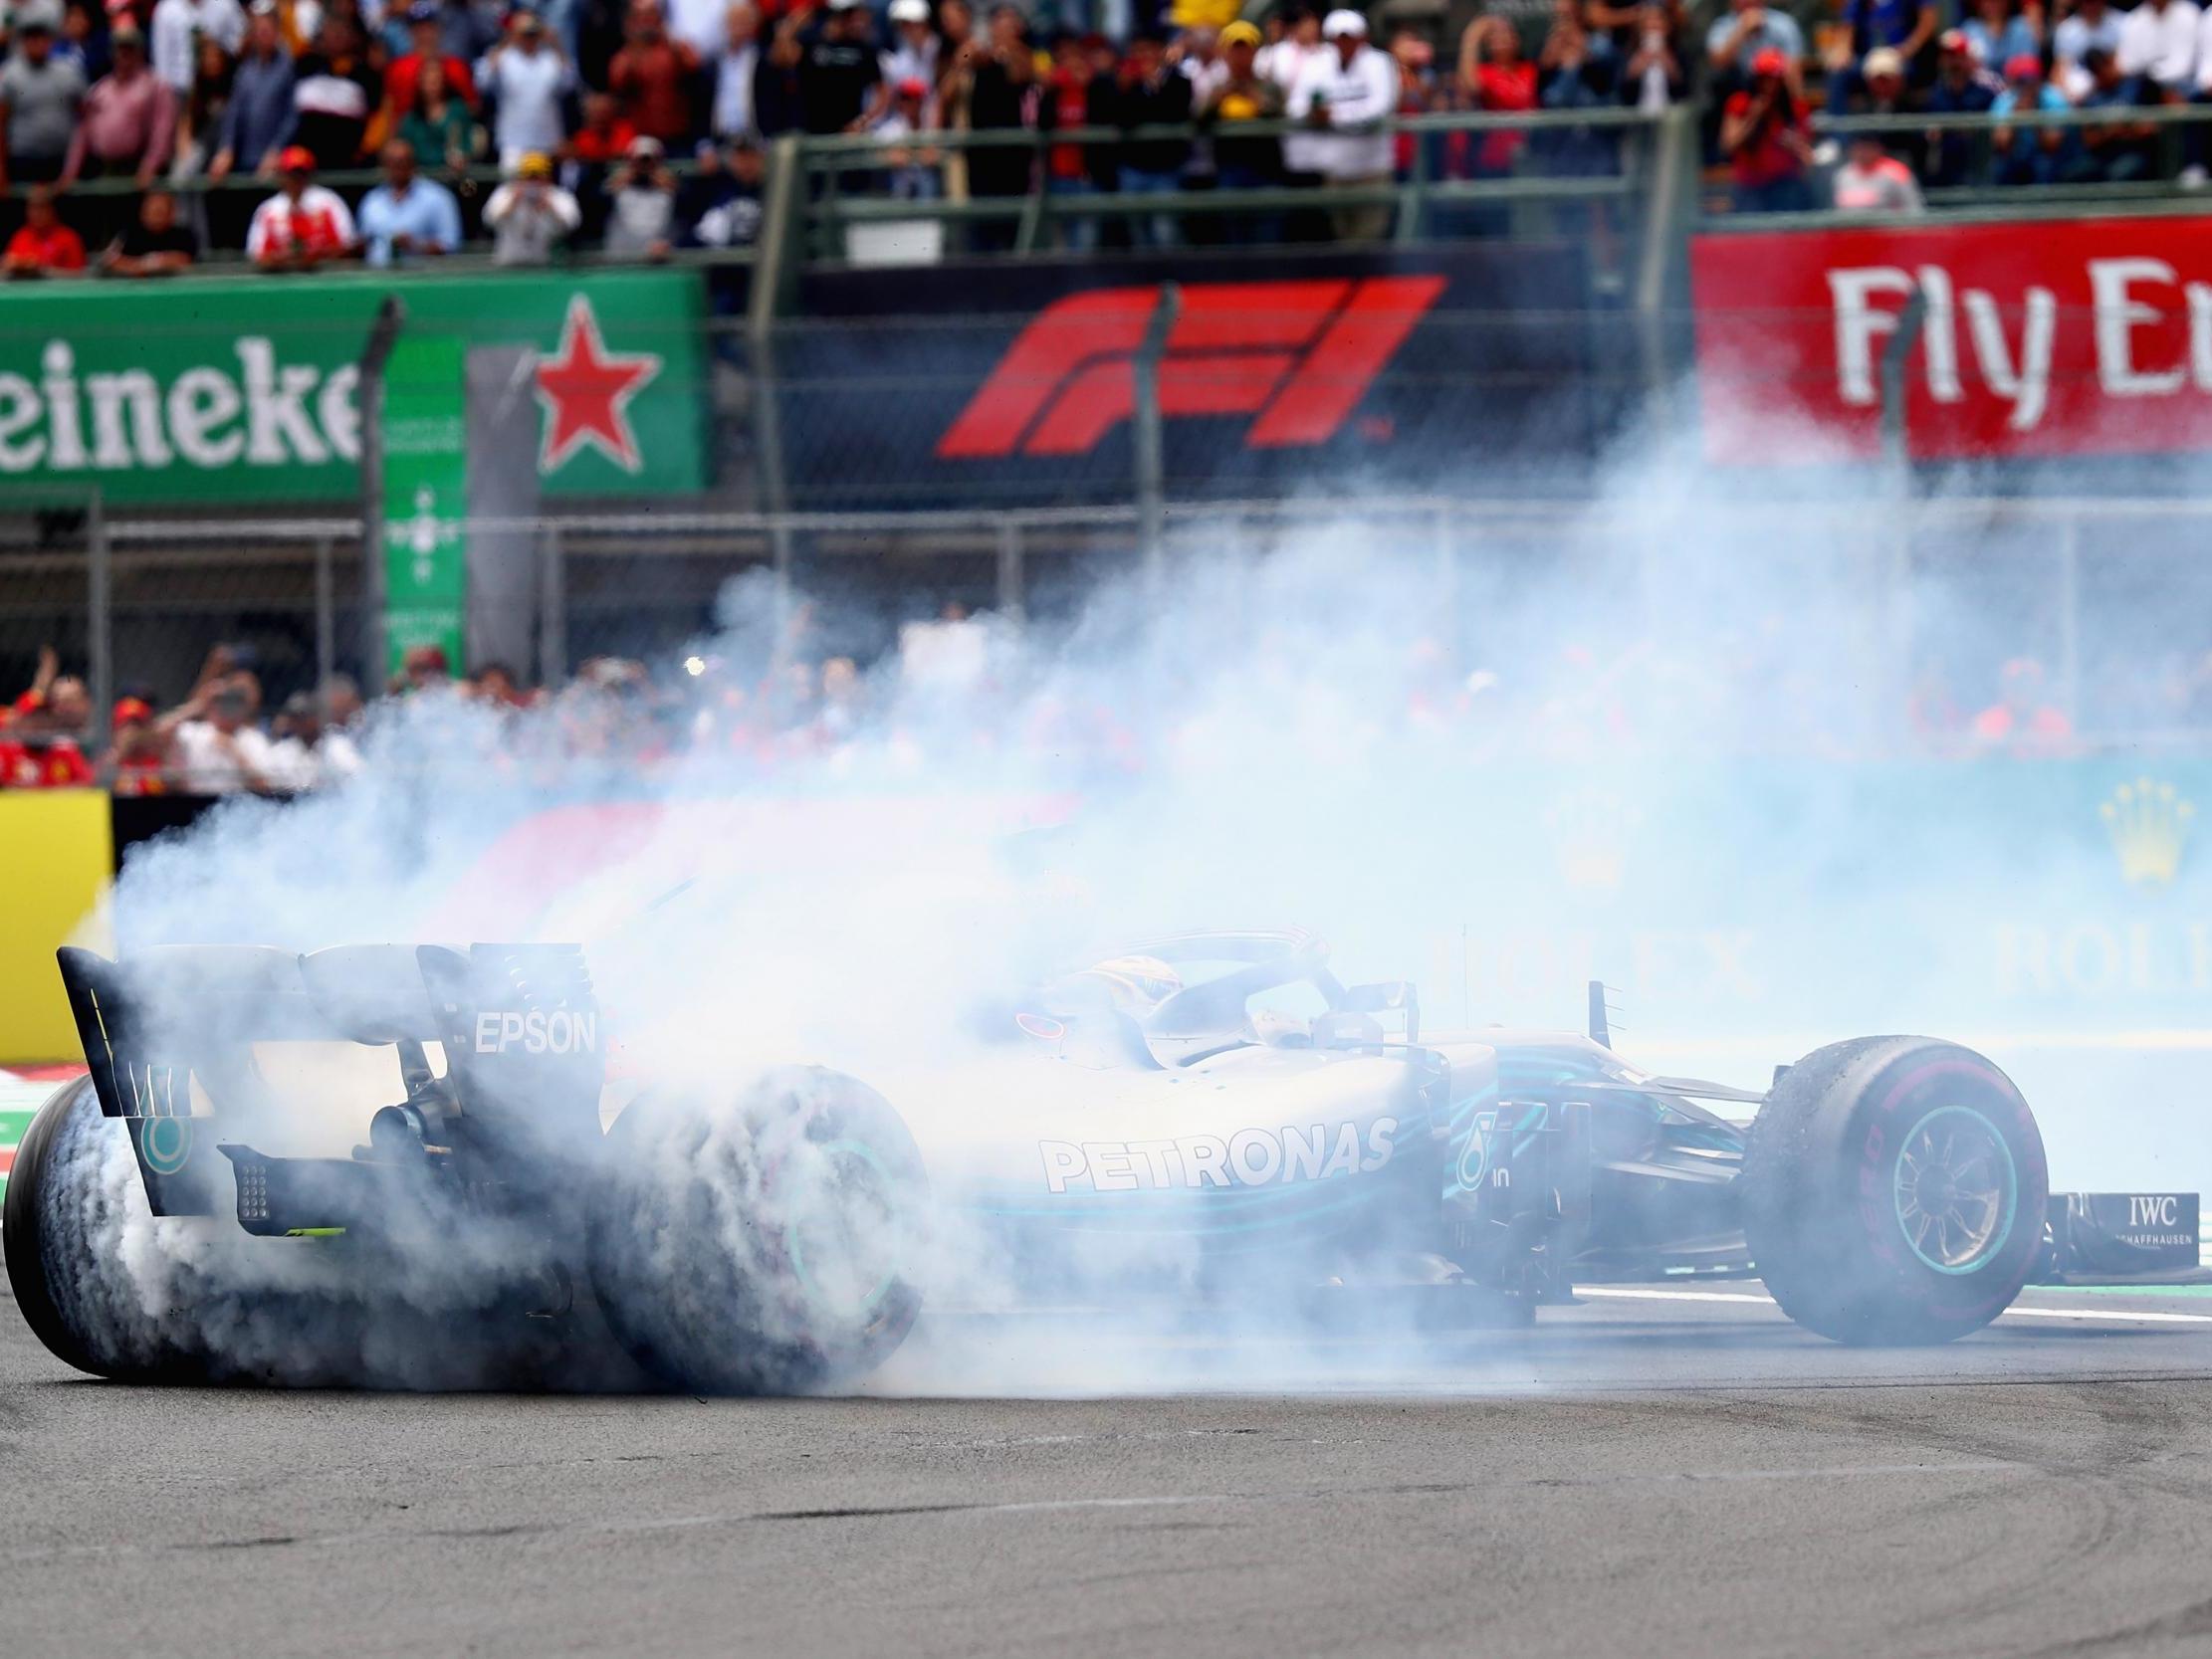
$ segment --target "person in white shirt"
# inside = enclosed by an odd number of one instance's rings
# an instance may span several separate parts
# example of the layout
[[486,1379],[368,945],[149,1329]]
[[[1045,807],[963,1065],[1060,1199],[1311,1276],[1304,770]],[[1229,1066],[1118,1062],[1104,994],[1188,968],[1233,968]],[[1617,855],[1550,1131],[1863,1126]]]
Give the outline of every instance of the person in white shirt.
[[171,766],[184,793],[214,795],[251,791],[261,793],[282,787],[273,770],[271,745],[265,735],[251,724],[253,694],[235,678],[210,683],[190,702],[163,719],[156,729],[166,731],[171,740]]
[[1924,211],[1924,202],[1913,174],[1901,161],[1885,153],[1880,134],[1860,133],[1852,135],[1847,162],[1834,174],[1832,202],[1837,212],[1914,214]]
[[282,713],[287,734],[271,743],[263,771],[269,787],[278,791],[305,792],[341,781],[359,772],[363,759],[346,733],[326,728],[315,698],[303,692],[287,700]]
[[551,157],[535,151],[522,157],[515,177],[498,186],[486,204],[482,221],[494,236],[493,262],[505,266],[542,266],[551,264],[553,254],[576,231],[580,223],[580,208],[573,195],[555,182]]
[[181,96],[191,93],[196,70],[196,35],[215,40],[232,60],[238,56],[247,32],[247,17],[238,0],[158,0],[150,17],[150,66],[156,76]]
[[757,8],[746,0],[729,7],[725,17],[723,37],[714,52],[707,55],[711,61],[714,91],[710,116],[712,134],[728,143],[753,138],[759,129],[755,110],[754,83],[759,61],[759,14]]
[[477,87],[496,104],[494,138],[502,168],[513,172],[527,153],[559,151],[566,136],[560,103],[571,81],[570,66],[558,46],[548,38],[542,19],[534,12],[520,8],[511,17],[509,37],[491,49],[475,68]]
[[1321,32],[1321,13],[1306,7],[1292,9],[1286,34],[1260,49],[1255,58],[1256,73],[1280,86],[1286,95],[1296,84],[1302,70],[1309,61],[1322,57],[1327,51]]
[[918,80],[934,92],[941,79],[939,72],[942,43],[933,27],[930,0],[891,0],[887,15],[893,31],[893,44],[878,55],[883,86],[894,88],[907,80]]
[[[1310,167],[1332,185],[1386,185],[1392,180],[1395,138],[1384,124],[1396,112],[1400,79],[1393,58],[1369,44],[1367,20],[1359,12],[1341,8],[1328,14],[1322,26],[1329,53],[1307,61],[1288,96],[1285,117],[1311,125]],[[1391,211],[1389,203],[1334,209],[1330,218],[1338,241],[1379,239],[1388,229]]]
[[2117,57],[2122,76],[2149,82],[2165,102],[2184,102],[2195,86],[2201,12],[2195,0],[2141,0],[2122,20]]

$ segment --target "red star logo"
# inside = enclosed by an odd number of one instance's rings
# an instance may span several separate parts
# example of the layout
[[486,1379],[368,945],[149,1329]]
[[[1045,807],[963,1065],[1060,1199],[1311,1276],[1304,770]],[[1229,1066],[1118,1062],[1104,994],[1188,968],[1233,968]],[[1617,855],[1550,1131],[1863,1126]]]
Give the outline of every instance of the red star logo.
[[535,372],[537,395],[547,414],[538,461],[542,475],[554,472],[587,445],[630,474],[641,470],[642,459],[627,412],[627,404],[660,372],[664,358],[654,353],[607,353],[589,300],[579,293],[569,301],[557,353],[539,362]]

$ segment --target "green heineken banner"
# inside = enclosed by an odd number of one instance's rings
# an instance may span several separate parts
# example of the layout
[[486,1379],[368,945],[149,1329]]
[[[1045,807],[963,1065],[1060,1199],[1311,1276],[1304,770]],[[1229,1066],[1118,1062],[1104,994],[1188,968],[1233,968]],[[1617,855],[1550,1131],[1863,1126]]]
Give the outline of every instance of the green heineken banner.
[[697,491],[706,484],[703,293],[695,277],[677,271],[394,277],[387,274],[184,281],[161,285],[28,285],[11,294],[0,322],[0,501],[48,486],[76,493],[95,486],[113,504],[266,501],[352,501],[358,486],[357,364],[374,311],[387,292],[400,294],[407,311],[403,338],[444,337],[460,346],[521,345],[535,352],[526,418],[536,419],[543,485],[549,494],[598,496]]
[[385,365],[383,495],[385,553],[385,633],[388,672],[399,669],[408,650],[418,645],[439,645],[456,671],[462,668],[467,581],[465,533],[459,521],[466,516],[465,346],[457,335],[402,333]]

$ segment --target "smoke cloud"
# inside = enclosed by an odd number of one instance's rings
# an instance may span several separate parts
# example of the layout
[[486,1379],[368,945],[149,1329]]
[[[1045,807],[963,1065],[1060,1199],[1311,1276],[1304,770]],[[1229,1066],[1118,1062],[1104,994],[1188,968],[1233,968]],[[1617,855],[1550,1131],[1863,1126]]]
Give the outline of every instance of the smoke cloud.
[[[2106,916],[2125,954],[2130,921],[2096,826],[2080,841],[1995,843],[1955,814],[1960,760],[1925,761],[1908,740],[1921,638],[1955,664],[2017,653],[2006,624],[1927,581],[1899,583],[1887,540],[1836,518],[1730,505],[1674,444],[1651,443],[1582,514],[1528,531],[1471,520],[1457,554],[1320,496],[1282,528],[1176,546],[1166,586],[1113,574],[1059,622],[926,624],[824,702],[798,668],[881,626],[753,574],[733,582],[693,674],[654,665],[685,700],[675,717],[645,721],[631,692],[583,687],[520,716],[438,694],[376,709],[362,739],[368,769],[341,789],[285,804],[242,800],[133,857],[114,894],[114,930],[126,955],[169,943],[582,942],[616,1052],[613,1094],[643,1086],[733,1100],[776,1067],[824,1065],[876,1089],[911,1128],[939,1194],[1053,1136],[1088,1079],[1021,1050],[1010,1016],[1024,989],[1133,940],[1199,927],[1306,926],[1332,941],[1340,978],[1421,981],[1428,1027],[1578,1026],[1583,979],[1604,978],[1626,1003],[1625,1054],[1749,1085],[1814,1044],[1865,1031],[1914,1030],[1989,1042],[2040,1109],[2059,1184],[2195,1185],[2208,1162],[2201,1133],[2151,1111],[2088,1112],[2086,1056],[2152,1087],[2124,1033],[2145,1023],[2124,962],[2094,985],[2061,982],[2069,930]],[[89,1136],[73,1148],[104,1315],[139,1347],[181,1330],[235,1372],[418,1386],[535,1380],[599,1387],[636,1379],[589,1343],[470,1352],[435,1333],[508,1315],[495,1266],[544,1257],[545,1243],[487,1221],[428,1247],[378,1253],[367,1296],[361,1255],[144,1216],[121,1140]],[[1309,1307],[1311,1262],[1286,1263],[1277,1295],[1196,1307],[1204,1267],[1189,1242],[1093,1240],[1048,1262],[1008,1259],[998,1238],[955,1213],[902,1247],[929,1300],[919,1337],[864,1387],[1075,1391],[1209,1381],[1260,1385],[1335,1365],[1340,1334]],[[389,1078],[324,1088],[305,1074],[264,1148],[341,1156],[392,1093]],[[712,1221],[733,1252],[750,1251],[759,1169],[737,1171]],[[1363,1377],[1418,1334],[1415,1317],[1370,1313],[1357,1341]],[[2206,990],[2187,934],[2152,939],[2181,999]],[[1036,1304],[1121,1310],[1031,1322],[1017,1334],[966,1315]],[[2018,1042],[2061,1002],[2087,1036],[2074,1050]],[[1985,761],[2022,800],[2039,786],[2031,768]],[[1885,503],[1890,529],[1921,509]]]

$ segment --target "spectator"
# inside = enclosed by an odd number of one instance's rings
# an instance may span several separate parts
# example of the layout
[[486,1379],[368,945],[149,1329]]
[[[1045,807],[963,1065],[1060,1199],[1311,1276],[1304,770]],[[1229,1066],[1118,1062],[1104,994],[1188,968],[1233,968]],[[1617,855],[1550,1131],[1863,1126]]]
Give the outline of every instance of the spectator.
[[[891,0],[887,15],[893,31],[892,44],[879,55],[879,70],[883,81],[892,86],[909,79],[921,81],[934,92],[940,80],[941,42],[931,26],[930,0]],[[1078,36],[1062,35],[1062,44],[1077,42]]]
[[611,94],[594,92],[584,96],[582,120],[567,146],[574,159],[582,163],[603,166],[610,165],[627,156],[638,135],[637,130],[620,112],[619,106]]
[[[1239,19],[1222,29],[1220,41],[1227,74],[1199,111],[1199,118],[1212,127],[1219,188],[1229,192],[1276,187],[1282,180],[1282,145],[1273,134],[1242,136],[1236,129],[1246,123],[1280,119],[1287,104],[1283,88],[1259,73],[1257,59],[1261,36],[1254,26]],[[1225,218],[1227,240],[1240,244],[1273,242],[1279,238],[1281,216],[1238,213]]]
[[[1976,64],[1962,31],[1952,29],[1940,36],[1937,81],[1927,97],[1927,109],[1930,114],[1987,113],[2003,85]],[[1921,171],[1924,182],[1931,187],[1955,187],[1969,183],[1975,154],[1974,133],[1955,129],[1931,129],[1927,159]]]
[[[1992,179],[1997,185],[2046,184],[2056,182],[2068,160],[2072,131],[2058,126],[2019,128],[1999,124],[1992,132]],[[2020,54],[2005,65],[2007,87],[1992,101],[1991,113],[1999,116],[2018,110],[2064,111],[2072,107],[2062,93],[2043,79],[2041,61],[2031,53]]]
[[294,62],[284,47],[274,0],[258,0],[249,26],[246,51],[235,70],[231,95],[218,131],[216,153],[208,168],[209,179],[219,182],[241,163],[257,177],[274,177],[278,153],[291,141],[297,117],[294,94]]
[[136,221],[124,229],[102,257],[102,268],[110,275],[130,278],[150,278],[170,276],[189,270],[198,258],[198,241],[189,228],[178,222],[175,195],[166,189],[149,189],[141,200]]
[[297,144],[282,151],[278,159],[280,190],[257,208],[249,228],[246,254],[261,271],[272,272],[312,270],[332,261],[347,258],[354,249],[355,229],[350,211],[335,193],[312,181],[317,163],[312,152]]
[[605,243],[606,253],[617,258],[658,262],[667,258],[674,240],[674,181],[662,162],[664,152],[658,139],[642,134],[633,142],[626,162],[613,181]]
[[449,89],[445,61],[434,59],[424,65],[417,79],[414,104],[398,124],[397,137],[409,145],[418,158],[442,163],[458,175],[482,154],[486,135],[467,104]]
[[696,172],[679,193],[678,214],[685,245],[709,249],[750,247],[758,238],[762,217],[763,155],[757,146],[743,142],[731,145],[726,158],[710,145],[701,145]]
[[383,94],[382,84],[362,53],[358,26],[347,17],[327,13],[317,34],[315,47],[297,60],[294,95],[297,117],[292,143],[311,152],[319,168],[341,169],[355,165],[364,155],[371,120],[380,110]]
[[2090,92],[2090,81],[2086,73],[2086,61],[2089,51],[2100,49],[2115,57],[2119,49],[2124,15],[2113,11],[2104,0],[2074,0],[2052,34],[2053,58],[2053,81],[2078,102]]
[[[436,54],[472,65],[497,46],[501,38],[499,23],[501,8],[497,5],[486,5],[477,0],[438,0],[439,35]],[[536,8],[526,3],[513,8],[506,17],[511,30],[517,15],[526,11],[536,16]],[[405,15],[404,9],[394,6],[394,14]]]
[[2194,86],[2201,12],[2195,0],[2139,0],[2122,20],[2117,55],[2121,75],[2137,83],[2140,102],[2184,103]]
[[[700,69],[699,55],[691,46],[668,37],[659,0],[632,0],[629,11],[626,43],[610,64],[608,87],[637,132],[658,139],[665,146],[684,143],[689,137],[692,121],[689,85]],[[872,54],[865,55],[872,68]]]
[[232,94],[237,69],[233,61],[214,40],[205,38],[199,42],[194,83],[184,102],[177,124],[172,176],[187,177],[204,173],[217,153],[221,127]]
[[862,130],[869,122],[872,104],[883,76],[870,35],[866,0],[825,0],[827,15],[814,39],[805,47],[797,75],[800,105],[805,131],[816,135]]
[[2002,66],[2009,79],[2009,65],[2019,57],[2040,55],[2042,45],[2035,27],[2014,8],[2014,0],[1974,0],[1974,13],[1959,26],[1979,64],[1994,71]]
[[444,32],[438,0],[415,0],[406,13],[410,37],[410,50],[390,63],[384,74],[385,95],[392,115],[404,118],[414,107],[424,68],[435,65],[442,69],[446,90],[473,110],[478,102],[468,60],[443,51]]
[[1845,73],[1831,80],[1831,106],[1840,104],[1838,81],[1848,81],[1850,59],[1860,60],[1860,74],[1867,74],[1865,64],[1878,52],[1890,52],[1903,70],[1917,69],[1916,79],[1923,83],[1932,78],[1934,41],[1942,25],[1942,6],[1934,0],[1844,0],[1838,21],[1843,25],[1843,43],[1847,58]]
[[494,105],[493,138],[501,168],[513,171],[524,155],[535,152],[551,154],[562,148],[565,133],[560,105],[572,82],[571,70],[559,47],[547,39],[544,21],[535,12],[520,8],[511,16],[509,36],[490,51],[478,68],[477,82]]
[[1678,103],[1687,95],[1688,85],[1665,7],[1650,3],[1641,8],[1643,23],[1620,83],[1622,102],[1649,113],[1657,113]]
[[[1434,47],[1425,35],[1408,25],[1394,31],[1389,49],[1400,79],[1396,112],[1403,119],[1451,108],[1448,93],[1437,77]],[[1448,176],[1453,133],[1417,133],[1401,131],[1394,137],[1394,171],[1401,180],[1411,177],[1419,160],[1428,178]]]
[[[755,110],[755,81],[760,68],[759,28],[761,16],[757,7],[743,0],[728,8],[723,37],[713,59],[713,96],[710,107],[711,135],[726,142],[751,139],[759,133]],[[900,4],[921,7],[925,21],[924,34],[934,48],[935,38],[927,33],[927,0],[894,0],[894,13]],[[923,77],[934,88],[934,75]]]
[[14,719],[0,732],[0,787],[86,787],[94,782],[94,772],[78,742],[89,726],[93,705],[82,679],[57,674],[58,662],[49,647],[41,653],[39,677],[32,690],[16,702]]
[[[1458,79],[1463,97],[1478,108],[1492,112],[1523,111],[1537,106],[1537,67],[1523,59],[1519,34],[1507,18],[1492,16],[1475,20],[1462,35]],[[1528,137],[1524,131],[1502,129],[1475,134],[1470,169],[1476,180],[1509,177]],[[1483,206],[1466,215],[1466,223],[1482,234],[1503,234],[1509,221],[1505,209]]]
[[1847,162],[1837,171],[1833,183],[1833,204],[1838,212],[1898,215],[1917,214],[1925,209],[1916,179],[1904,163],[1886,152],[1880,134],[1860,132],[1851,137]]
[[[2120,119],[2107,124],[2087,125],[2080,130],[2086,179],[2126,184],[2150,178],[2158,165],[2158,134],[2155,125],[2138,119]],[[2086,51],[2080,66],[2090,85],[2078,104],[2081,108],[2128,111],[2139,106],[2133,85],[2120,74],[2114,53],[2094,45]]]
[[52,183],[61,177],[70,151],[87,83],[78,63],[55,55],[55,17],[47,0],[37,0],[16,17],[14,49],[0,68],[0,130],[6,137],[0,161],[0,192],[13,184]]
[[450,255],[459,249],[462,231],[458,202],[442,183],[417,177],[416,155],[405,139],[394,139],[385,145],[380,156],[384,180],[363,197],[356,220],[365,260],[372,267],[415,264],[424,259]]
[[[1255,66],[1259,74],[1277,84],[1287,100],[1308,62],[1327,56],[1329,49],[1321,34],[1322,12],[1308,4],[1290,7],[1286,19],[1280,16],[1269,25],[1283,30],[1257,54]],[[1319,168],[1300,168],[1295,160],[1287,161],[1293,169],[1318,173]]]
[[256,694],[247,675],[226,675],[203,684],[186,703],[155,723],[153,738],[171,746],[176,783],[186,793],[217,795],[249,791],[265,794],[278,786],[272,774],[272,753],[267,737],[251,723]]
[[55,203],[55,188],[47,184],[33,184],[26,198],[25,218],[0,257],[0,270],[9,279],[32,279],[81,273],[86,267],[86,253],[79,234],[61,221]]
[[1806,211],[1813,205],[1806,177],[1812,159],[1804,104],[1790,87],[1788,62],[1780,51],[1769,48],[1753,60],[1751,86],[1730,96],[1723,107],[1721,146],[1731,165],[1734,205],[1738,212]]
[[170,786],[169,733],[156,726],[152,704],[143,697],[128,694],[115,702],[111,719],[111,745],[98,766],[98,776],[114,795],[131,796],[166,793]]
[[1974,716],[1967,730],[1972,741],[1982,749],[2037,754],[2061,753],[2073,742],[2073,724],[2064,711],[2046,700],[2044,666],[2032,657],[2016,657],[2002,665],[1998,700]]
[[342,781],[358,772],[363,761],[345,732],[327,727],[316,699],[304,691],[289,698],[279,714],[283,734],[270,744],[264,773],[269,787],[282,792],[307,792]]
[[150,13],[150,65],[152,73],[181,101],[191,90],[198,72],[198,42],[211,40],[233,59],[241,52],[248,30],[248,18],[237,0],[157,0]]
[[[1304,122],[1326,138],[1314,155],[1320,174],[1331,186],[1382,186],[1391,181],[1394,154],[1392,135],[1382,126],[1396,108],[1399,94],[1397,69],[1390,56],[1369,44],[1366,20],[1359,12],[1346,8],[1329,12],[1321,27],[1328,55],[1307,60],[1286,100],[1286,117]],[[1331,231],[1339,241],[1379,239],[1389,227],[1390,205],[1381,203],[1331,209]]]
[[937,147],[915,141],[925,133],[929,118],[930,89],[918,79],[909,79],[893,89],[892,106],[873,127],[876,137],[884,144],[885,194],[900,200],[932,200],[941,194],[940,166],[943,152]]
[[[1111,77],[1099,74],[1093,60],[1099,46],[1109,54],[1112,48],[1094,37],[1063,35],[1055,45],[1054,63],[1038,102],[1038,125],[1051,131],[1112,123],[1114,87]],[[1045,190],[1050,197],[1086,196],[1114,187],[1105,148],[1056,141],[1044,152]],[[1091,252],[1100,244],[1100,222],[1094,215],[1075,213],[1056,218],[1061,246],[1076,252]]]
[[169,85],[146,69],[144,37],[127,22],[111,32],[115,64],[111,74],[89,89],[61,179],[64,189],[80,179],[130,177],[140,191],[147,188],[170,156],[177,123],[176,102]]
[[[1538,64],[1539,103],[1543,108],[1561,110],[1611,108],[1617,104],[1616,64],[1607,41],[1596,42],[1572,12],[1562,12],[1547,37]],[[1541,133],[1538,144],[1547,172],[1569,176],[1596,176],[1614,172],[1619,157],[1611,136],[1586,127]]]
[[[1192,86],[1166,59],[1163,43],[1157,35],[1139,33],[1118,72],[1111,108],[1115,124],[1125,128],[1156,124],[1185,124],[1191,119]],[[1169,138],[1124,142],[1118,149],[1117,188],[1121,194],[1133,196],[1174,192],[1180,188],[1189,154],[1188,140]],[[1128,221],[1133,240],[1138,246],[1171,247],[1182,241],[1181,228],[1174,215],[1137,215]]]
[[1218,50],[1218,30],[1210,25],[1188,29],[1168,50],[1168,61],[1190,84],[1193,107],[1201,106],[1226,77],[1226,65]]
[[484,210],[484,225],[494,234],[493,261],[501,266],[546,266],[578,230],[581,212],[574,196],[555,182],[550,157],[536,152],[523,156],[514,177],[495,189]]
[[[1868,53],[1857,76],[1839,79],[1831,88],[1830,113],[1848,115],[1900,116],[1920,111],[1923,101],[1916,100],[1908,90],[1904,60],[1896,50],[1882,46]],[[1884,154],[1891,153],[1917,175],[1925,163],[1926,143],[1924,133],[1882,132],[1880,147]],[[1833,101],[1841,90],[1841,102]]]
[[[965,102],[967,124],[977,131],[1015,130],[1031,125],[1037,77],[1034,56],[1027,41],[1025,20],[1017,7],[1003,3],[992,9],[988,41],[970,41],[956,58],[948,83],[951,102]],[[1031,182],[1033,159],[1030,149],[1011,145],[973,149],[966,154],[966,186],[973,197],[1001,198],[1027,194]],[[980,249],[1010,249],[1016,230],[1011,218],[981,221],[972,227],[973,244]]]
[[1707,31],[1706,56],[1717,89],[1744,85],[1756,79],[1755,60],[1770,50],[1783,56],[1793,96],[1806,46],[1801,28],[1787,12],[1771,8],[1761,0],[1731,0],[1732,10],[1716,19]]

